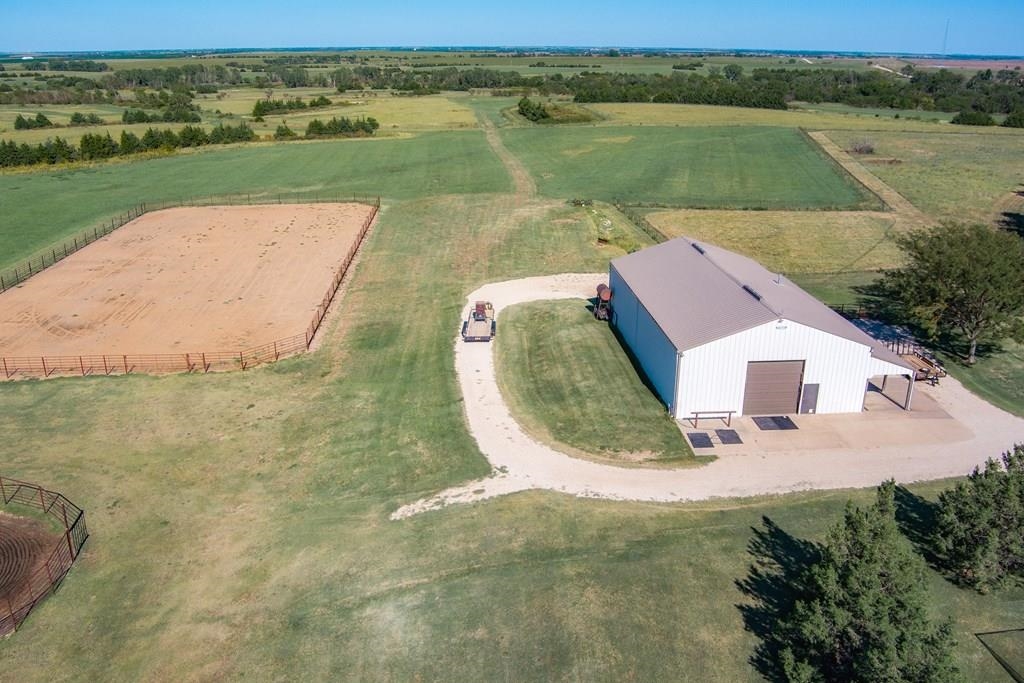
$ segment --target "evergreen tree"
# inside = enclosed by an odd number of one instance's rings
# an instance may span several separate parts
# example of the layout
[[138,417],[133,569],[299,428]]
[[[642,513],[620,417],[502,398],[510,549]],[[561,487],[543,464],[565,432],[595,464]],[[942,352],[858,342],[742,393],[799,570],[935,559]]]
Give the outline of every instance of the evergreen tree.
[[998,461],[990,459],[982,470],[976,467],[966,482],[959,482],[955,487],[939,495],[939,510],[935,534],[937,548],[944,557],[949,568],[958,581],[984,592],[1001,585],[1012,577],[1024,578],[1024,471],[1024,445],[1016,445]]
[[893,683],[908,681],[936,683],[962,680],[951,656],[953,641],[950,624],[934,625],[927,615],[923,561],[914,555],[896,527],[893,481],[879,486],[877,502],[865,510],[848,505],[843,521],[830,530],[819,561],[810,567],[805,583],[808,591],[779,625],[787,645],[780,654],[783,671],[790,681],[842,681],[872,683]]
[[127,155],[136,153],[143,150],[142,144],[138,137],[133,133],[128,131],[122,131],[119,146],[119,151],[121,155]]

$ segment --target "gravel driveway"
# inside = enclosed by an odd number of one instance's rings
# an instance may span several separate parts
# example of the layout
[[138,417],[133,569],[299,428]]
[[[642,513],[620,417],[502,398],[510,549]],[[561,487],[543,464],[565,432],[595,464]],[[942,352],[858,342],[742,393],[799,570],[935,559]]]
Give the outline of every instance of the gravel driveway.
[[[492,343],[464,343],[455,337],[455,368],[463,395],[469,431],[494,469],[489,477],[457,486],[400,508],[391,515],[394,520],[453,504],[473,502],[530,489],[545,489],[577,496],[621,500],[671,502],[744,497],[816,489],[836,489],[874,486],[891,477],[902,483],[964,475],[976,466],[1010,448],[1014,442],[1024,442],[1024,421],[995,407],[967,391],[958,381],[947,377],[938,388],[918,386],[918,391],[927,392],[946,413],[942,427],[952,420],[951,438],[930,439],[928,420],[918,420],[924,443],[877,444],[866,447],[805,448],[744,451],[742,455],[724,455],[702,467],[671,470],[620,467],[576,459],[538,442],[523,431],[510,412],[497,386]],[[468,295],[464,316],[474,300],[492,301],[501,335],[500,312],[508,306],[532,301],[592,297],[598,283],[607,280],[606,274],[566,274],[486,284]],[[871,418],[861,415],[814,417],[855,421]]]

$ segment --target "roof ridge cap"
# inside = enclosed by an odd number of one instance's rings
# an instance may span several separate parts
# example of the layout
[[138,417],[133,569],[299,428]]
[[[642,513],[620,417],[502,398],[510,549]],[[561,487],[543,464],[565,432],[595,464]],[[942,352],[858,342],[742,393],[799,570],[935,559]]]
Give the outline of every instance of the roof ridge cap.
[[[781,317],[782,313],[776,310],[765,302],[763,296],[749,284],[741,281],[735,277],[712,257],[706,250],[705,245],[699,245],[704,251],[701,255],[720,272],[737,285],[740,289],[749,290],[748,293],[753,292],[757,293],[757,297],[752,297],[761,305],[774,315]],[[690,245],[698,244],[695,240],[684,238]],[[723,249],[714,245],[710,245],[714,249]],[[754,263],[763,268],[760,264],[755,261]],[[730,252],[738,256],[743,257],[741,255]]]

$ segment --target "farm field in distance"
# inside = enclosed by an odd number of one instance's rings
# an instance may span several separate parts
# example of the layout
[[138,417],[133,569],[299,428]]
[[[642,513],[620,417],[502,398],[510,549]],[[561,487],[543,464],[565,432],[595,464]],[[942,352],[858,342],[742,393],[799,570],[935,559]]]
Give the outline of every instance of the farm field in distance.
[[[331,107],[251,118],[265,64],[256,54],[110,60],[116,69],[243,63],[242,85],[196,97],[204,127],[246,121],[264,141],[53,168],[0,171],[0,272],[141,202],[339,199],[382,197],[381,213],[320,333],[317,351],[244,372],[0,381],[3,474],[45,484],[86,507],[92,537],[58,593],[42,603],[13,638],[0,639],[0,681],[107,680],[639,680],[760,681],[766,676],[752,657],[760,640],[742,610],[756,598],[738,587],[757,560],[751,545],[767,527],[778,552],[803,540],[821,541],[849,502],[869,504],[872,489],[818,491],[677,505],[575,498],[551,491],[530,491],[392,521],[398,507],[490,474],[470,431],[454,368],[453,342],[467,295],[482,284],[535,275],[606,271],[610,260],[655,241],[646,221],[668,236],[686,235],[744,253],[787,275],[829,304],[856,304],[860,287],[903,260],[893,238],[916,224],[885,205],[822,152],[804,132],[824,131],[842,150],[869,139],[876,151],[855,160],[924,212],[927,225],[947,217],[996,223],[1021,214],[1021,130],[954,126],[948,114],[801,104],[787,111],[692,105],[616,103],[582,104],[599,118],[591,124],[538,126],[515,113],[520,93],[476,91],[400,96],[381,91],[339,93],[331,87],[271,88],[271,98],[328,96]],[[640,380],[608,328],[596,323],[580,302],[522,304],[503,312],[494,344],[502,389],[515,415],[536,438],[604,463],[650,454],[653,467],[700,467],[682,435]],[[926,573],[930,614],[953,619],[956,661],[969,681],[1003,681],[1006,674],[973,634],[1024,625],[1024,587],[1014,586],[984,595],[957,587],[932,567]],[[671,75],[693,56],[528,56],[367,50],[343,53],[343,65],[434,71],[450,64],[569,76],[587,69]],[[1024,348],[1008,341],[970,370],[947,358],[951,373],[977,394],[1006,409],[1024,415]],[[111,105],[0,105],[0,138],[37,143],[48,137],[184,126],[161,123],[12,131],[15,114],[40,111],[63,124],[74,110],[118,120],[124,107]],[[266,141],[283,121],[300,133],[309,119],[375,116],[382,126],[371,140]],[[874,69],[867,59],[701,56],[700,75],[738,60],[745,67]],[[898,502],[907,525],[953,481],[912,484]],[[318,74],[339,67],[333,63],[308,67]],[[5,63],[24,81],[26,65]]]

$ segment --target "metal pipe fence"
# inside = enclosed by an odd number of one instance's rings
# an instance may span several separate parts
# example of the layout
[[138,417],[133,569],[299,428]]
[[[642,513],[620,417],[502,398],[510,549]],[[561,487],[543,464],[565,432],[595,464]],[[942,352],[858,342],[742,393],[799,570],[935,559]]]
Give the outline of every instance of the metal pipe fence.
[[158,202],[140,203],[96,226],[45,250],[29,258],[10,269],[0,273],[0,293],[19,285],[31,277],[48,268],[88,245],[147,213],[168,208],[309,203],[340,203],[347,202],[379,205],[379,198],[352,196],[317,192],[270,193],[192,196]]
[[84,511],[60,494],[30,483],[0,476],[0,492],[4,505],[16,504],[38,509],[59,522],[63,529],[62,537],[42,565],[34,570],[18,585],[13,587],[0,602],[0,637],[8,635],[16,630],[41,600],[56,591],[79,555],[88,535]]
[[[336,270],[325,294],[314,310],[312,320],[304,332],[263,344],[252,348],[233,351],[201,351],[169,354],[135,353],[88,354],[64,356],[34,355],[30,356],[0,356],[0,368],[7,380],[30,377],[45,378],[55,376],[126,375],[134,373],[157,374],[181,372],[205,372],[232,370],[244,370],[303,352],[309,349],[380,208],[380,197],[370,200],[371,212],[363,222],[354,242]],[[215,205],[223,205],[224,198],[209,198]],[[157,210],[156,205],[140,205],[144,210]],[[336,198],[322,200],[328,202],[349,201]]]
[[0,293],[21,284],[31,277],[48,268],[78,251],[89,244],[109,234],[127,223],[136,219],[147,212],[146,204],[139,204],[102,225],[80,234],[63,243],[26,260],[23,267],[20,263],[8,271],[0,273]]

